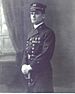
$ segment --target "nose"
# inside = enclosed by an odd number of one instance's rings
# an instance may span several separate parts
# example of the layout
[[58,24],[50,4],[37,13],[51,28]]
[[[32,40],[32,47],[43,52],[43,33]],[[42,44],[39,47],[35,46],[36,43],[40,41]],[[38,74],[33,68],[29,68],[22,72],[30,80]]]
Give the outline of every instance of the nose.
[[33,17],[35,18],[35,13],[33,13]]

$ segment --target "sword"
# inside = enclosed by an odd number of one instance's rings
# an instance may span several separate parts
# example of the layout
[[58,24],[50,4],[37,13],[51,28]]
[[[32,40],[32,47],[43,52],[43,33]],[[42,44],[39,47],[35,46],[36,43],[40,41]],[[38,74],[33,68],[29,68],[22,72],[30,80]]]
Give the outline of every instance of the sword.
[[24,75],[24,76],[27,81],[27,83],[28,87],[27,85],[28,91],[30,94],[31,92],[31,76],[30,71],[28,74]]
[[24,76],[27,81],[29,87],[31,83],[31,75],[29,71],[28,74],[24,75]]

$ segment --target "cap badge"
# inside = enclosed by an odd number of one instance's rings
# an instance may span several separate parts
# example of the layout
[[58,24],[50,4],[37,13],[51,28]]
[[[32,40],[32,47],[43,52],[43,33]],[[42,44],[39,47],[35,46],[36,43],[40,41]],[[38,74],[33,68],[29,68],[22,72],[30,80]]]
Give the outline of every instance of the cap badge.
[[37,4],[33,4],[34,8],[36,5]]

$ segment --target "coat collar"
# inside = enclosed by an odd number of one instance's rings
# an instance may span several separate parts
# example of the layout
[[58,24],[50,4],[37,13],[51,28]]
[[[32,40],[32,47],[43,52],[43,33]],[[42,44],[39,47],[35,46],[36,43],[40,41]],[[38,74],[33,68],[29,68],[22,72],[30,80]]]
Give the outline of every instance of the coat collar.
[[34,29],[30,32],[29,32],[27,40],[31,37],[39,33],[40,30],[45,27],[45,26],[44,22],[42,25],[38,26],[38,28]]
[[31,37],[37,34],[38,34],[38,30],[36,28],[34,31],[34,29],[30,32],[29,32],[27,40]]

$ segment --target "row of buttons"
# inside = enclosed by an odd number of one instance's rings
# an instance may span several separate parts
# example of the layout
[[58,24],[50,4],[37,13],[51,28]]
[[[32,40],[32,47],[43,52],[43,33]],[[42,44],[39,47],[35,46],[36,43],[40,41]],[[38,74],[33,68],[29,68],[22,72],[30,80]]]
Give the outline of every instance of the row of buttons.
[[[28,49],[30,45],[31,47],[31,54],[28,54],[28,59],[31,60],[33,60],[35,57],[34,52],[35,46],[36,44],[34,43],[40,43],[40,37],[34,37],[30,38],[27,42],[26,46],[27,52],[28,53]],[[35,62],[38,63],[39,63],[39,61]]]
[[[32,44],[33,48],[35,45],[36,44]],[[28,43],[25,45],[28,46]]]

